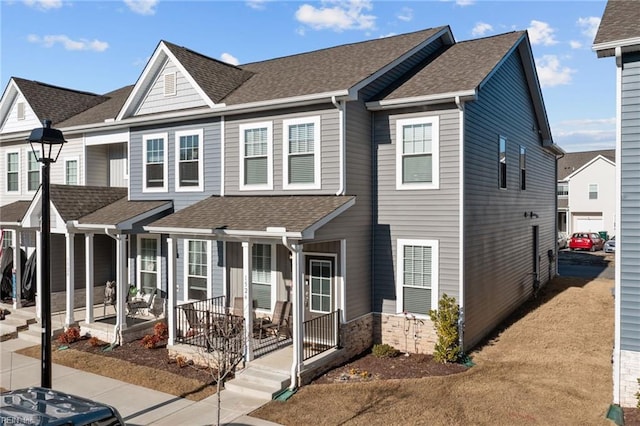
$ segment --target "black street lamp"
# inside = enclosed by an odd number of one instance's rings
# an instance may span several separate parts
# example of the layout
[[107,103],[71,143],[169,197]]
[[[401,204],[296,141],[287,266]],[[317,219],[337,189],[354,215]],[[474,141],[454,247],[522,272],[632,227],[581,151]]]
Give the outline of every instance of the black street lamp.
[[30,144],[34,155],[37,161],[42,163],[42,186],[41,205],[42,209],[41,226],[41,291],[40,295],[42,326],[41,349],[41,387],[52,388],[52,370],[51,337],[52,332],[51,321],[51,296],[50,273],[50,164],[56,162],[63,146],[66,141],[61,131],[51,127],[51,120],[44,119],[42,128],[33,129],[27,140]]

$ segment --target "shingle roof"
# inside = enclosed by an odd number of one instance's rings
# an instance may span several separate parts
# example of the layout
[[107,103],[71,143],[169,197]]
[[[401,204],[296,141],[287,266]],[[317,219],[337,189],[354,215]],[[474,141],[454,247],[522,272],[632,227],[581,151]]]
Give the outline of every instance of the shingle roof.
[[50,199],[63,220],[67,221],[72,220],[77,220],[120,199],[127,197],[128,192],[127,188],[106,187],[83,186],[50,184]]
[[253,73],[234,66],[203,55],[186,48],[175,45],[164,40],[163,42],[181,64],[187,69],[189,73],[214,103],[218,103],[225,97],[253,75]]
[[98,123],[104,122],[106,120],[115,118],[126,101],[134,86],[130,85],[110,92],[101,97],[107,99],[103,102],[76,115],[58,124],[61,127],[67,127],[79,125]]
[[568,176],[598,156],[601,155],[606,158],[615,163],[615,149],[611,149],[609,150],[602,150],[578,152],[567,153],[561,158],[558,161],[557,180],[563,180]]
[[595,45],[640,37],[640,3],[636,0],[609,0],[607,4],[601,20],[599,28],[594,41]]
[[75,115],[107,100],[108,98],[91,93],[78,91],[20,78],[14,77],[12,78],[36,115],[41,120],[46,119],[50,119],[53,125],[57,126],[63,121]]
[[446,27],[439,27],[406,34],[339,46],[240,66],[244,70],[256,73],[250,79],[224,99],[225,104],[230,105],[301,96],[349,89],[381,69]]
[[82,224],[111,225],[116,225],[134,219],[139,216],[156,209],[164,206],[168,209],[172,207],[172,201],[130,201],[125,198],[122,198],[80,218],[78,222]]
[[17,201],[0,207],[0,223],[6,224],[13,223],[19,223],[22,219],[32,201]]
[[406,98],[472,90],[476,89],[520,39],[526,34],[523,30],[490,37],[460,42],[444,48],[442,52],[433,58],[419,71],[405,82],[388,92],[380,94],[376,100],[402,99]]
[[221,228],[228,230],[259,231],[265,231],[267,227],[283,227],[289,232],[302,232],[356,198],[352,196],[230,196],[223,197],[213,196],[149,224],[147,228],[170,228],[210,230]]

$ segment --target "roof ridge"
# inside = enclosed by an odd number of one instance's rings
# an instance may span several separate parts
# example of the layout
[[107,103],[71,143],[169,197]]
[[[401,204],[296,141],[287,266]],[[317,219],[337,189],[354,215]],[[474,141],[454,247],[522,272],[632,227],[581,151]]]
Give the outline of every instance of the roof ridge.
[[203,58],[209,60],[213,61],[226,66],[237,69],[237,70],[246,72],[247,71],[236,65],[225,62],[189,48],[184,46],[181,46],[163,39],[162,38],[161,43],[163,43],[169,47],[173,46],[174,47]]
[[488,36],[464,40],[454,43],[457,44],[461,44],[473,42],[483,41],[494,38],[503,37],[514,34],[523,34],[527,32],[527,30],[514,30],[506,32],[502,33],[494,34]]
[[32,83],[51,88],[61,90],[72,92],[79,94],[88,95],[99,97],[104,97],[104,95],[99,94],[91,92],[79,90],[61,86],[57,86],[52,84],[43,82],[14,76],[10,79],[31,83]]

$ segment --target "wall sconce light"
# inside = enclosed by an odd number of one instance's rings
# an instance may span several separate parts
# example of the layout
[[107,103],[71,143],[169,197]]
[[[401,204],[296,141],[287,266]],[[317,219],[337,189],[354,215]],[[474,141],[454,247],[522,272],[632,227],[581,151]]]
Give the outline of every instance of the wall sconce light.
[[524,212],[524,217],[527,218],[527,217],[534,218],[539,218],[539,215],[536,213],[532,211],[528,212]]

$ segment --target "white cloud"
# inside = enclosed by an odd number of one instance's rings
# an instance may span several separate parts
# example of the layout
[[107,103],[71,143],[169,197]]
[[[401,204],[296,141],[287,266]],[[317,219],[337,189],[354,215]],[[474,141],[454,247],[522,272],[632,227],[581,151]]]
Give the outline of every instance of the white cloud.
[[391,37],[396,35],[398,34],[394,32],[390,32],[392,33],[389,33],[379,36],[379,38],[384,38]]
[[472,32],[473,37],[483,36],[487,33],[491,31],[493,31],[493,26],[487,23],[479,22],[473,27]]
[[247,6],[253,9],[259,10],[263,10],[266,8],[266,4],[268,0],[247,0],[246,2]]
[[456,0],[456,5],[464,7],[467,6],[473,5],[475,2],[475,0]]
[[584,18],[579,18],[576,25],[582,29],[582,34],[587,37],[588,37],[591,42],[594,39],[598,29],[601,19],[598,17],[588,17]]
[[572,120],[551,124],[554,142],[568,152],[575,152],[606,149],[615,149],[616,145],[616,141],[615,118],[607,119],[594,119]]
[[226,53],[222,53],[221,58],[222,61],[233,65],[237,65],[239,64],[239,60],[237,58],[230,54],[225,52]]
[[532,20],[529,28],[527,28],[529,34],[530,40],[532,45],[542,44],[547,46],[556,44],[557,42],[554,36],[555,31],[548,23],[535,20]]
[[29,7],[45,11],[50,9],[54,9],[61,8],[63,5],[62,0],[23,0],[23,3]]
[[363,30],[374,29],[376,17],[365,13],[373,8],[371,0],[356,0],[342,1],[328,0],[323,2],[321,7],[317,8],[308,4],[304,4],[298,8],[295,14],[296,19],[300,22],[316,30],[330,29],[338,32],[351,29],[358,29]]
[[544,87],[552,87],[560,85],[565,85],[571,83],[572,76],[576,71],[568,67],[560,65],[560,61],[556,55],[544,55],[541,59],[536,60],[537,64],[536,66],[541,86]]
[[582,48],[583,44],[580,41],[572,40],[569,43],[571,48],[574,49],[578,49]]
[[81,51],[86,50],[90,51],[103,52],[110,46],[107,42],[96,40],[89,40],[85,39],[73,40],[65,35],[46,35],[42,37],[33,34],[27,35],[27,40],[32,43],[40,44],[46,48],[50,48],[57,44],[59,44],[63,46],[65,50],[76,51]]
[[400,20],[407,22],[411,21],[413,18],[413,9],[412,9],[408,7],[403,7],[399,13],[397,14],[397,18]]
[[143,15],[153,15],[156,13],[156,9],[155,9],[159,2],[159,0],[124,0],[125,4],[129,7],[129,9],[135,13]]

